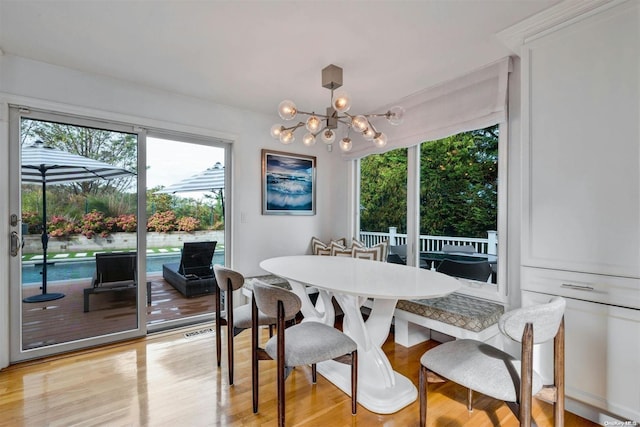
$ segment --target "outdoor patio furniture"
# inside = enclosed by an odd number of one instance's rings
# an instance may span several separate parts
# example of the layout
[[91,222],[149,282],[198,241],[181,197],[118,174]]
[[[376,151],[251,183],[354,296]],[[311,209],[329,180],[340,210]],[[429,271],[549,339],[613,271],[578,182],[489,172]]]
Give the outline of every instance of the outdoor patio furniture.
[[492,271],[491,266],[487,260],[467,261],[456,260],[445,258],[440,263],[435,271],[455,277],[486,282],[491,277]]
[[475,253],[476,251],[474,246],[470,245],[462,245],[444,244],[442,247],[442,251],[445,252],[454,252],[471,253]]
[[184,243],[180,262],[163,264],[163,278],[184,296],[189,297],[197,296],[207,294],[211,294],[215,292],[216,284],[212,266],[212,261],[217,241],[206,241],[202,242],[186,242]]
[[[84,289],[84,312],[89,312],[89,295],[94,294],[131,290],[137,288],[136,256],[136,252],[117,252],[113,253],[98,253],[95,255],[96,261],[96,269],[92,281],[92,287]],[[151,304],[150,282],[147,285],[147,304]]]

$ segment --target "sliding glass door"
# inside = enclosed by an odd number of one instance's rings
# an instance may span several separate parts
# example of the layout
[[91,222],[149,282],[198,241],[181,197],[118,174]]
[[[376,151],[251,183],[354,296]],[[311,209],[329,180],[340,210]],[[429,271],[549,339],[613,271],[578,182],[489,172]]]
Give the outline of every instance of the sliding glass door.
[[12,249],[10,267],[11,287],[12,361],[28,359],[140,335],[147,332],[140,326],[144,323],[147,290],[145,273],[138,268],[145,263],[145,253],[139,251],[138,151],[141,137],[131,126],[122,126],[79,118],[11,107],[10,118],[10,155],[14,166],[10,172]]
[[148,219],[146,238],[147,264],[146,269],[151,292],[150,306],[147,319],[148,329],[152,331],[213,319],[216,286],[211,268],[213,264],[225,265],[225,193],[227,154],[226,144],[220,144],[215,141],[153,132],[147,137],[147,198],[146,211]]

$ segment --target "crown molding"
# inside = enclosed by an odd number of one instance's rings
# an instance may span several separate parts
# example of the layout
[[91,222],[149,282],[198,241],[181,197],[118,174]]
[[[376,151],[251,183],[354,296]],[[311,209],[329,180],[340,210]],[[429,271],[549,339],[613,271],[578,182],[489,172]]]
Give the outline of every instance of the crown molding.
[[497,33],[496,38],[516,54],[520,55],[521,48],[524,44],[553,29],[585,18],[601,11],[630,0],[566,0]]

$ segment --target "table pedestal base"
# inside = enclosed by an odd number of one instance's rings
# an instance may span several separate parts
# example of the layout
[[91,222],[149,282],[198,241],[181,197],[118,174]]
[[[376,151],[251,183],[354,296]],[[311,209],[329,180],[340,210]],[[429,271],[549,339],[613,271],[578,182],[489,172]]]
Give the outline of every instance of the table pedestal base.
[[[390,414],[398,411],[417,400],[417,390],[414,384],[407,378],[396,372],[392,372],[395,380],[393,386],[382,388],[378,386],[372,388],[366,381],[366,375],[359,371],[358,388],[358,404],[370,411],[381,414]],[[317,364],[317,372],[335,385],[348,395],[351,396],[350,372],[351,366],[334,361],[325,361]]]

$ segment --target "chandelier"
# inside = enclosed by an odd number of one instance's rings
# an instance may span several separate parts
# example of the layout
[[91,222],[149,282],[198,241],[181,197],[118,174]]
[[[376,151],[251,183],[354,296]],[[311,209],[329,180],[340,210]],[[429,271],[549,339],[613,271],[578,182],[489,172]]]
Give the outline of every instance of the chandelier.
[[352,141],[349,136],[351,132],[361,134],[363,138],[381,148],[387,144],[387,136],[374,127],[372,119],[384,117],[393,125],[401,125],[405,111],[402,106],[394,106],[385,113],[373,114],[353,115],[348,113],[351,106],[351,98],[345,90],[334,91],[342,86],[343,78],[342,79],[343,69],[332,64],[322,69],[322,86],[331,90],[331,106],[326,108],[326,114],[320,114],[298,110],[294,102],[290,100],[284,100],[279,104],[278,109],[279,116],[286,121],[292,120],[299,115],[307,116],[306,121],[301,121],[289,127],[276,123],[271,129],[271,137],[279,139],[282,144],[291,144],[295,141],[294,131],[304,127],[307,131],[302,138],[303,145],[314,146],[319,135],[322,142],[326,144],[330,152],[341,123],[346,128],[344,136],[340,141],[339,145],[342,151],[347,152],[352,149]]

